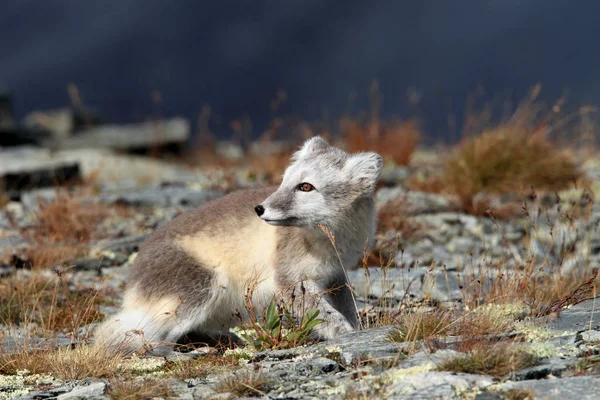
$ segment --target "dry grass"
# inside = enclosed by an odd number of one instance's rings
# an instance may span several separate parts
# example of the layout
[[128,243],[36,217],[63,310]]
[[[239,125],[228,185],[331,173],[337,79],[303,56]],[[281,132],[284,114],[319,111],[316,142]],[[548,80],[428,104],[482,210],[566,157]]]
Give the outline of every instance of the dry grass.
[[240,357],[230,356],[226,357],[215,354],[210,356],[206,356],[192,360],[185,360],[181,361],[167,362],[166,367],[167,370],[172,377],[179,380],[184,380],[194,378],[201,378],[205,377],[210,373],[227,369],[228,370],[239,365]]
[[86,242],[90,240],[97,224],[104,218],[111,214],[108,207],[93,203],[85,204],[81,203],[77,198],[65,192],[57,192],[57,198],[50,202],[42,202],[35,216],[36,218],[35,235],[51,237],[53,240],[61,242]]
[[412,206],[408,199],[408,196],[400,196],[382,206],[378,211],[378,224],[377,228],[379,233],[384,234],[388,231],[392,230],[400,235],[405,240],[410,238],[420,231],[423,227],[412,219],[411,216]]
[[6,193],[5,194],[1,187],[0,190],[0,209],[7,205],[10,201],[10,199]]
[[0,352],[0,372],[4,374],[14,374],[20,370],[27,370],[34,374],[48,374],[64,380],[78,380],[93,377],[104,378],[113,376],[118,372],[118,368],[123,360],[121,356],[110,353],[97,346],[80,345],[73,348],[61,348],[49,350],[37,350],[24,345],[18,352],[9,354]]
[[248,372],[242,374],[232,375],[224,379],[216,388],[217,392],[222,393],[230,393],[240,397],[259,397],[266,396],[265,389],[267,391],[270,383],[267,378],[259,372]]
[[74,332],[81,327],[100,320],[99,304],[100,299],[94,290],[82,288],[70,288],[68,283],[61,273],[53,275],[32,272],[28,277],[21,277],[16,275],[0,280],[0,322],[7,325],[25,326],[34,324],[44,332]]
[[166,399],[173,398],[177,395],[167,381],[154,379],[137,379],[135,380],[114,380],[109,383],[108,394],[109,398],[116,400],[142,400],[158,398]]
[[207,362],[202,360],[189,360],[191,361],[174,362],[170,367],[169,365],[169,370],[172,376],[177,379],[182,380],[193,378],[201,378],[207,376],[209,372],[213,370],[214,366]]
[[342,119],[340,124],[341,136],[345,143],[347,150],[352,152],[367,151],[376,151],[386,159],[390,159],[397,165],[408,165],[412,155],[420,142],[421,132],[419,124],[417,120],[411,119],[406,121],[386,123],[384,124],[377,121],[373,121],[369,123],[362,123],[354,119]]
[[534,356],[521,350],[507,342],[493,344],[482,342],[478,342],[464,355],[460,355],[446,360],[438,366],[438,370],[474,374],[483,374],[492,376],[496,378],[505,378],[511,373],[539,364],[539,360]]
[[465,139],[451,155],[444,168],[443,180],[448,191],[458,195],[463,209],[469,211],[475,209],[474,198],[479,192],[494,193],[522,192],[531,188],[554,191],[564,189],[579,179],[581,175],[577,166],[569,154],[557,148],[548,140],[543,131],[532,131],[521,125],[513,123],[506,123],[496,128],[489,129],[477,136]]
[[501,394],[505,400],[532,400],[535,398],[534,395],[535,393],[533,389],[518,389],[514,388],[502,393]]
[[493,274],[491,269],[486,272],[482,270],[463,275],[461,282],[462,288],[463,303],[472,309],[485,304],[508,304],[521,302],[528,306],[531,317],[540,317],[559,312],[566,307],[594,298],[596,293],[596,280],[599,270],[588,270],[584,268],[578,271],[567,272],[563,273],[560,267],[556,268],[546,264],[540,265],[532,257],[523,268],[515,267],[499,267]]
[[[564,189],[581,180],[581,172],[573,156],[573,152],[560,139],[573,134],[569,130],[573,117],[582,116],[592,111],[589,107],[582,108],[579,112],[561,118],[557,111],[559,106],[548,112],[536,101],[540,90],[539,84],[533,88],[529,96],[523,100],[511,116],[499,123],[492,123],[490,107],[486,107],[481,114],[471,112],[467,117],[461,141],[453,150],[443,163],[437,174],[420,179],[412,179],[408,181],[412,188],[423,191],[439,192],[457,195],[462,210],[477,215],[486,215],[491,205],[485,197],[477,197],[482,194],[526,193],[533,189],[538,190],[555,191]],[[520,212],[514,204],[509,204],[504,209],[494,210],[497,218],[509,218]],[[574,145],[576,140],[571,141]]]
[[390,340],[394,342],[413,342],[446,336],[450,334],[456,317],[453,313],[439,309],[430,312],[419,310],[415,312],[403,314],[396,329],[390,333]]
[[412,312],[406,311],[399,317],[397,326],[390,334],[389,339],[394,342],[410,343],[410,347],[404,350],[410,351],[415,349],[416,342],[422,341],[426,345],[436,347],[440,346],[444,347],[444,341],[451,336],[460,337],[462,342],[471,346],[475,343],[487,342],[486,336],[504,334],[512,331],[515,322],[519,315],[509,313],[504,307],[489,304],[472,311],[466,311],[458,308],[454,310],[445,310],[437,307],[431,310],[426,310],[419,308]]
[[251,171],[257,175],[264,175],[264,176],[269,184],[277,184],[281,183],[281,179],[285,170],[290,163],[290,160],[293,153],[293,149],[289,149],[282,152],[269,154],[265,156],[259,156],[257,155],[248,157],[247,164]]
[[34,225],[25,229],[21,229],[21,233],[30,246],[19,256],[25,260],[25,265],[30,268],[38,268],[57,265],[73,259],[84,254],[90,240],[100,238],[102,234],[99,229],[100,224],[105,218],[113,216],[128,216],[132,214],[128,208],[120,206],[110,207],[102,204],[91,202],[82,202],[79,196],[57,189],[56,198],[51,201],[42,202],[34,216]]

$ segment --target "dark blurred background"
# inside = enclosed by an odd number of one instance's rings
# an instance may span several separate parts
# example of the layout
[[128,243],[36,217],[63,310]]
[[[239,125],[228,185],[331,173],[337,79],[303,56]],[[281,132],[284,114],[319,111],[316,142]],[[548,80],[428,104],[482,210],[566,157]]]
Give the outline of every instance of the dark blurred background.
[[[181,115],[194,122],[205,103],[213,109],[212,128],[221,138],[231,135],[230,121],[247,116],[252,120],[254,135],[263,131],[275,114],[295,114],[310,120],[335,119],[345,112],[370,111],[369,91],[373,80],[378,80],[382,116],[419,117],[429,138],[448,137],[448,116],[454,116],[460,126],[469,95],[483,87],[481,100],[520,99],[537,81],[543,84],[541,98],[551,102],[566,94],[569,106],[600,103],[600,55],[598,51],[600,2],[596,0],[447,0],[427,1],[385,0],[369,2],[362,0],[209,1],[121,0],[115,1],[33,0],[3,0],[0,15],[0,87],[13,91],[15,113],[20,118],[32,110],[57,108],[69,103],[67,84],[76,83],[86,104],[97,107],[110,122],[137,122],[154,115],[167,117]],[[284,101],[274,110],[271,105],[279,90],[285,90]]]

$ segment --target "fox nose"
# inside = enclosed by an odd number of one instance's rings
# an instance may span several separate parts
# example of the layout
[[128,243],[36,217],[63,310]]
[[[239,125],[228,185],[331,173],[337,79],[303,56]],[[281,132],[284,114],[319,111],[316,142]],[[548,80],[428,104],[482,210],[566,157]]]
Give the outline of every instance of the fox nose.
[[257,205],[254,209],[254,210],[259,217],[263,215],[265,211],[264,207],[261,205]]

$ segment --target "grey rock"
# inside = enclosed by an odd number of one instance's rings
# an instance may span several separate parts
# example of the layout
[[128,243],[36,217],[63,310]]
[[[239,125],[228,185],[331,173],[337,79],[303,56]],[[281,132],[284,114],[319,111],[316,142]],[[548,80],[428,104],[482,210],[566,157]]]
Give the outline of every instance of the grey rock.
[[575,340],[579,341],[596,343],[600,343],[600,331],[596,330],[586,330],[577,334],[577,339]]
[[50,202],[55,200],[57,196],[56,190],[53,188],[45,188],[47,189],[30,190],[21,194],[21,198],[20,200],[22,204],[24,209],[29,212],[32,212],[38,209],[40,203],[45,202]]
[[18,397],[19,400],[27,400],[50,399],[54,399],[58,396],[69,392],[76,386],[75,383],[70,383],[65,385],[57,387],[42,391],[33,391],[26,394]]
[[553,357],[548,359],[543,360],[540,365],[530,367],[514,373],[511,379],[517,381],[537,379],[541,379],[546,378],[551,375],[556,377],[560,377],[566,371],[574,365],[577,361],[577,357]]
[[66,261],[65,263],[76,270],[81,271],[99,271],[103,268],[106,268],[120,264],[119,259],[115,260],[112,260],[108,258],[84,258],[80,259]]
[[118,193],[105,195],[101,195],[98,199],[99,201],[114,204],[120,204],[129,205],[135,207],[198,207],[211,200],[221,197],[224,193],[219,190],[194,190],[186,188],[174,187],[133,190],[123,193]]
[[406,368],[411,368],[433,363],[435,365],[439,365],[446,360],[464,354],[453,350],[443,349],[445,350],[439,350],[433,353],[426,351],[419,352],[401,361],[397,364],[397,368],[403,369]]
[[476,247],[480,244],[469,237],[456,237],[447,244],[446,247],[447,250],[452,253],[465,254],[474,253],[478,253],[478,251],[474,251]]
[[578,340],[578,335],[573,334],[575,335],[565,335],[553,338],[550,339],[545,342],[549,344],[550,344],[556,347],[569,346],[571,346],[575,345]]
[[593,238],[590,243],[590,250],[591,254],[596,255],[600,254],[600,238]]
[[423,282],[422,289],[425,293],[431,295],[432,300],[443,301],[441,302],[448,301],[457,300],[461,299],[462,295],[459,287],[458,274],[451,271],[443,271],[442,269],[438,269],[429,274],[425,275],[423,278]]
[[65,149],[98,148],[108,148],[120,150],[137,149],[146,149],[156,146],[177,143],[184,143],[189,138],[190,132],[190,126],[188,121],[182,118],[173,118],[173,119],[136,124],[118,125],[102,125],[83,130],[77,134],[63,139],[58,142],[52,139],[44,142],[44,146]]
[[95,382],[85,386],[83,385],[74,387],[73,390],[67,393],[61,394],[57,397],[58,400],[75,399],[87,399],[97,397],[103,395],[106,388],[106,383],[102,382]]
[[583,331],[589,329],[590,325],[594,328],[600,325],[600,312],[598,312],[598,304],[593,300],[589,300],[571,307],[562,311],[557,318],[548,322],[547,327],[550,329],[560,331]]
[[463,393],[468,392],[475,392],[488,387],[494,383],[491,377],[467,374],[460,374],[445,372],[426,372],[405,376],[400,379],[389,387],[387,399],[437,399],[441,398],[446,399],[458,399],[463,398]]
[[501,385],[500,389],[504,391],[510,389],[533,390],[535,398],[555,400],[590,400],[597,399],[600,392],[600,379],[596,376],[580,376],[578,377],[569,377],[558,379],[549,379],[535,380],[516,382],[509,382]]
[[394,200],[398,199],[402,201],[402,206],[406,208],[402,211],[408,214],[414,215],[445,212],[452,211],[456,209],[454,205],[452,197],[430,193],[410,191],[400,187],[382,188],[376,193],[375,199],[377,207],[381,207],[389,203]]
[[138,251],[139,247],[143,242],[146,239],[147,235],[137,235],[117,239],[104,241],[96,243],[95,247],[99,249],[100,251],[105,250],[122,253],[129,254]]
[[352,365],[365,360],[381,361],[392,360],[398,357],[400,351],[405,345],[401,343],[394,343],[389,340],[389,334],[395,328],[387,325],[386,327],[376,328],[345,334],[336,339],[327,341],[317,347],[321,352],[327,348],[338,347],[340,348],[339,354],[343,365]]
[[307,364],[309,367],[315,370],[320,373],[325,373],[338,372],[341,370],[341,366],[336,362],[328,358],[323,357],[319,357],[310,360]]
[[379,267],[370,267],[366,272],[362,269],[348,271],[348,277],[352,286],[361,297],[366,298],[371,295],[381,300],[385,296],[399,301],[405,296],[407,289],[414,295],[418,297],[422,297],[421,284],[424,276],[429,269],[425,267],[405,268],[391,268],[385,270]]
[[380,181],[385,183],[387,185],[397,185],[405,181],[409,174],[408,168],[395,166],[391,168],[385,167],[381,170]]
[[74,339],[64,334],[59,334],[54,337],[55,338],[49,339],[18,337],[14,335],[5,335],[0,343],[0,348],[5,354],[9,354],[21,351],[21,349],[26,348],[33,351],[38,350],[46,350],[50,348],[68,346],[74,343]]
[[339,360],[342,366],[354,365],[364,360],[379,361],[384,361],[394,360],[399,354],[404,345],[403,343],[394,343],[389,340],[389,334],[395,328],[391,326],[368,329],[345,334],[333,339],[313,345],[283,350],[277,350],[265,351],[256,353],[252,361],[254,363],[263,361],[284,360],[291,360],[298,356],[325,357],[331,359],[335,358]]
[[80,168],[78,162],[68,162],[64,160],[48,158],[40,158],[36,156],[39,152],[34,148],[25,147],[21,148],[9,148],[0,150],[0,186],[12,197],[14,193],[18,193],[22,191],[45,187],[52,187],[58,184],[62,184],[68,181],[74,181],[82,178]]
[[3,278],[5,278],[11,275],[16,271],[16,267],[12,266],[14,265],[0,264],[0,279]]

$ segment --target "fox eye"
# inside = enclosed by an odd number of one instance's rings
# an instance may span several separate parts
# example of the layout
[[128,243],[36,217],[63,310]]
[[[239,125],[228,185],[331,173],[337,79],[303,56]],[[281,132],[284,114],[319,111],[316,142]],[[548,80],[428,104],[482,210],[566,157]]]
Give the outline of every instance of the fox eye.
[[306,192],[310,192],[310,191],[314,190],[313,184],[312,186],[311,184],[304,182],[306,183],[302,183],[298,186],[298,190]]

